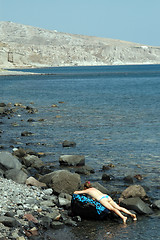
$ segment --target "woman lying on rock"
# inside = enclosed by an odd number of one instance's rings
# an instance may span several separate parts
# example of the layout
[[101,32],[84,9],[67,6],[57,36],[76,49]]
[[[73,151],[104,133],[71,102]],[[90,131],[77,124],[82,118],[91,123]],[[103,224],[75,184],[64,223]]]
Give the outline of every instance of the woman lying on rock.
[[88,181],[86,181],[84,185],[84,190],[79,191],[75,191],[74,194],[87,194],[91,196],[93,198],[100,202],[103,206],[109,210],[114,212],[119,216],[122,218],[124,224],[126,223],[127,219],[128,218],[123,215],[122,215],[120,211],[121,211],[129,215],[134,219],[132,220],[137,220],[136,215],[131,213],[131,212],[124,208],[119,206],[116,202],[113,201],[111,197],[105,194],[104,194],[98,190],[96,188],[92,187],[91,183]]

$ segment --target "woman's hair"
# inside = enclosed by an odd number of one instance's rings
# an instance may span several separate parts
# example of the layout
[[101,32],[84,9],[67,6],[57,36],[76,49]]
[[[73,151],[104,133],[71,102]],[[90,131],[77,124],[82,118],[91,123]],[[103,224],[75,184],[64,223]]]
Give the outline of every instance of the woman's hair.
[[91,183],[89,182],[91,181],[86,181],[84,184],[84,189],[87,189],[92,187]]

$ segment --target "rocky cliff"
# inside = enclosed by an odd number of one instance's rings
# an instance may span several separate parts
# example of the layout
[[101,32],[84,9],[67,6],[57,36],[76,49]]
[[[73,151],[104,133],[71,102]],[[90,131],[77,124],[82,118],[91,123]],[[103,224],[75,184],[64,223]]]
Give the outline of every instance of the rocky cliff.
[[76,35],[58,32],[55,30],[51,31],[47,30],[15,23],[11,22],[0,22],[0,68],[42,67],[65,66],[71,66],[78,65],[76,66],[99,65],[112,65],[135,64],[160,64],[160,47],[155,47],[118,40],[109,39],[79,35]]

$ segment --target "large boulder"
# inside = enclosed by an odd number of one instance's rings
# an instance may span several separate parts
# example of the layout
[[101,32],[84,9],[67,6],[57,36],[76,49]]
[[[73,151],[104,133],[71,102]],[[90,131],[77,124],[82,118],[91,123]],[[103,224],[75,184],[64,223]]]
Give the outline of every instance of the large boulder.
[[85,219],[96,219],[96,220],[100,219],[104,219],[108,218],[111,214],[111,212],[102,205],[101,204],[101,203],[91,198],[89,195],[85,194],[73,194],[71,204],[72,214],[76,216],[80,216]]
[[124,199],[130,198],[141,197],[139,198],[143,199],[147,196],[145,191],[143,187],[139,185],[132,185],[130,186],[123,191],[121,195],[119,200],[120,202]]
[[133,210],[140,214],[151,214],[153,213],[152,209],[147,205],[149,204],[147,204],[138,197],[134,198],[132,198],[124,199],[120,204],[121,206],[126,208],[130,210]]
[[59,194],[63,192],[64,193],[72,194],[75,190],[79,189],[80,183],[81,185],[80,175],[76,174],[77,173],[72,173],[66,170],[58,170],[40,177],[39,180],[40,181],[45,183],[50,187],[52,188],[54,192]]
[[20,170],[22,167],[22,165],[16,157],[11,154],[12,153],[7,152],[3,151],[5,152],[0,152],[0,168],[5,171],[11,169],[15,169]]
[[73,166],[84,166],[85,164],[85,157],[82,155],[62,155],[61,157],[60,155],[59,161],[60,165]]
[[24,184],[25,183],[27,178],[28,178],[28,176],[23,170],[11,169],[5,172],[5,176],[7,179],[11,179],[16,182],[22,184]]

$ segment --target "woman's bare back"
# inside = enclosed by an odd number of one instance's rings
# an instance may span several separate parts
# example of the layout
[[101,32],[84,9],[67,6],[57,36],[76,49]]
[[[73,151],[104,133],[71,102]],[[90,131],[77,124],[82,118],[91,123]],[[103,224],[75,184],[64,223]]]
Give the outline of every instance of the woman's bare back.
[[94,198],[99,201],[99,199],[102,199],[100,198],[104,196],[107,194],[104,194],[97,189],[92,187],[81,191],[75,191],[75,194],[79,194],[84,193],[88,194],[93,198]]

